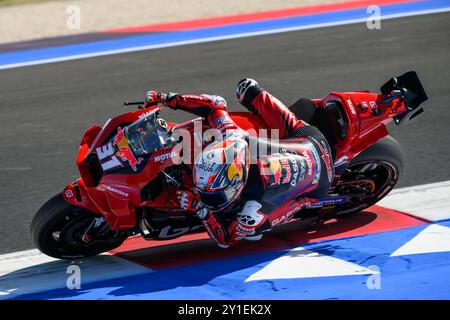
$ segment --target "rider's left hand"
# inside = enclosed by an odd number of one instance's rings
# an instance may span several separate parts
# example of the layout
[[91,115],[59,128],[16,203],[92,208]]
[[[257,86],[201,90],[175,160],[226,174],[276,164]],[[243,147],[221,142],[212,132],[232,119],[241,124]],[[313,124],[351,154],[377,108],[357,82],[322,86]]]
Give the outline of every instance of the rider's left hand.
[[164,104],[166,100],[166,94],[164,93],[152,90],[147,92],[144,99],[145,105],[146,108],[157,104],[159,103],[163,103]]

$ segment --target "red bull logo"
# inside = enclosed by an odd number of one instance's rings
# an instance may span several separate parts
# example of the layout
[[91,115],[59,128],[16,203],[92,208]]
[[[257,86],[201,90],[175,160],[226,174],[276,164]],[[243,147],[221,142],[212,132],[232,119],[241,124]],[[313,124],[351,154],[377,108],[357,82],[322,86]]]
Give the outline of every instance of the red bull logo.
[[136,159],[129,146],[129,142],[125,136],[123,131],[121,127],[118,127],[118,132],[115,138],[113,143],[118,147],[118,151],[114,154],[122,160],[120,161],[128,162],[128,163],[134,171],[137,171],[137,165],[139,165],[143,159],[141,158]]
[[272,157],[268,156],[269,160],[269,164],[268,166],[270,170],[270,175],[273,179],[271,185],[276,186],[280,185],[281,183],[282,170],[282,166],[279,160],[277,159],[272,159]]

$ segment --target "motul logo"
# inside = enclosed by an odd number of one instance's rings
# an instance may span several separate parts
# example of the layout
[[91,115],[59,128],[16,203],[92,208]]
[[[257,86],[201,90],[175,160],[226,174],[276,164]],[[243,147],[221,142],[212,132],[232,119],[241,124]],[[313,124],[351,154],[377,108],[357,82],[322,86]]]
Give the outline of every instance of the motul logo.
[[155,155],[154,162],[161,162],[174,157],[176,156],[176,152],[172,151],[173,152],[170,152],[156,156]]

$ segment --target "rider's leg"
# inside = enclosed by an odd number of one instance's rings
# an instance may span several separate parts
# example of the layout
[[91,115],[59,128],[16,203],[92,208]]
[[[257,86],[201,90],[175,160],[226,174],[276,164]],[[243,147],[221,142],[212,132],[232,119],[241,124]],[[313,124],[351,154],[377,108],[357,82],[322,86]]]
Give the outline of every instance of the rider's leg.
[[[320,169],[318,178],[311,180],[305,178],[304,182],[311,181],[305,184],[301,183],[297,183],[293,186],[289,184],[297,200],[293,203],[290,201],[283,201],[282,204],[275,206],[262,200],[258,201],[247,201],[241,213],[238,213],[235,226],[236,230],[243,234],[244,239],[253,240],[249,237],[260,235],[264,232],[269,230],[274,226],[283,224],[289,221],[295,213],[303,209],[303,207],[309,204],[314,204],[317,200],[327,197],[334,175],[329,148],[325,138],[321,136],[320,131],[314,127],[307,126],[304,128],[314,128],[309,133],[311,134],[310,145],[312,153],[317,155],[312,157],[311,162],[318,161],[316,164]],[[302,154],[305,150],[305,144],[291,144],[292,148],[297,151],[297,154]],[[304,137],[301,132],[295,131],[301,141],[304,142]],[[230,235],[237,234],[231,230]]]
[[259,233],[259,229],[265,230],[270,223],[269,222],[266,215],[260,212],[261,204],[256,201],[247,201],[242,210],[237,216],[237,218],[229,223],[224,222],[219,214],[211,212],[208,217],[204,222],[206,228],[210,236],[215,239],[218,245],[223,248],[226,248],[237,243],[244,238],[250,237],[250,240],[254,240]]
[[[262,233],[269,230],[274,226],[288,222],[293,215],[309,203],[313,203],[318,199],[326,197],[333,177],[333,173],[328,156],[329,152],[320,142],[313,140],[312,144],[320,163],[320,176],[317,181],[312,182],[300,188],[298,184],[293,188],[298,188],[295,192],[295,196],[298,200],[293,203],[289,200],[283,204],[273,208],[273,204],[269,204],[262,200],[250,200],[246,202],[240,213],[238,213],[236,219],[226,226],[215,215],[211,215],[209,223],[208,221],[210,232],[219,243],[223,246],[228,246],[236,243],[243,239],[252,240],[260,240]],[[293,148],[298,147],[298,152],[303,153],[299,146],[293,145]]]
[[237,96],[240,103],[253,113],[257,115],[268,125],[270,129],[279,129],[279,138],[284,139],[290,136],[293,131],[306,123],[298,119],[283,103],[259,86],[259,85],[254,79],[242,79],[237,86]]
[[[282,224],[288,222],[293,215],[294,209],[298,211],[302,209],[306,203],[310,202],[309,199],[304,198],[305,201],[300,201],[289,207],[284,207],[279,210],[275,210],[268,213],[261,212],[262,205],[257,201],[251,200],[246,202],[242,211],[237,214],[237,219],[230,224],[228,228],[228,232],[230,240],[230,244],[234,244],[243,239],[251,241],[258,241],[262,239],[264,232],[271,230],[273,226]],[[288,215],[289,211],[293,214]]]

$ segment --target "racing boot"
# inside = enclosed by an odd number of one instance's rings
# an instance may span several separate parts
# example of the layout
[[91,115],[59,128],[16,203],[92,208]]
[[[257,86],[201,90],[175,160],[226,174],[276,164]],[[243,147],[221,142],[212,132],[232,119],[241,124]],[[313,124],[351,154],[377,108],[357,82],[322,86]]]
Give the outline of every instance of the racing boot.
[[236,94],[238,99],[241,104],[252,112],[256,114],[256,109],[253,107],[252,102],[257,95],[263,90],[259,85],[259,84],[256,80],[249,78],[245,78],[238,82],[236,90]]

